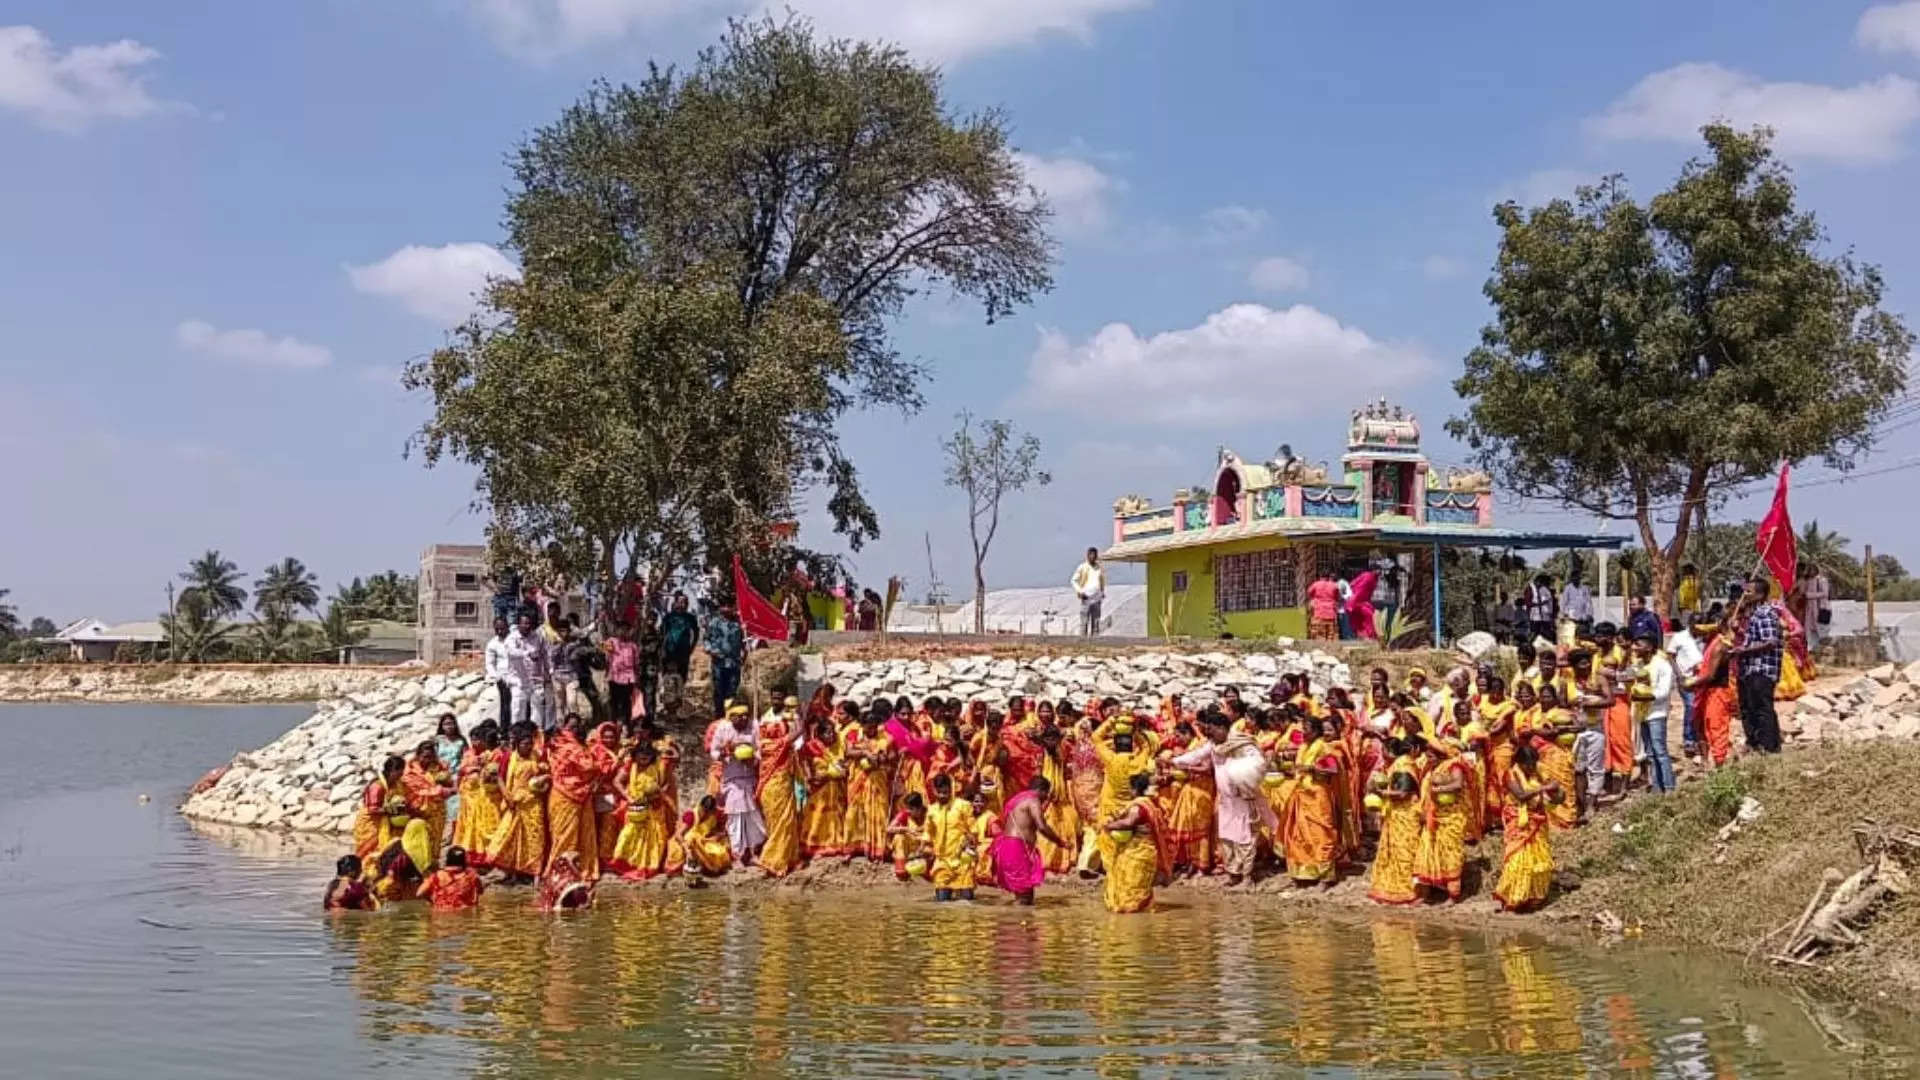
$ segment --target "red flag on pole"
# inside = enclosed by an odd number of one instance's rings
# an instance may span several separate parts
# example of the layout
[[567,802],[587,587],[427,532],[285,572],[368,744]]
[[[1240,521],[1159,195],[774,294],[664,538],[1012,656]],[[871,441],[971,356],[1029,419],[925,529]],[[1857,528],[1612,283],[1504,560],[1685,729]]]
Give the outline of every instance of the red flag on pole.
[[1779,585],[1783,596],[1792,591],[1796,583],[1797,565],[1797,542],[1788,511],[1789,464],[1783,461],[1771,507],[1759,526],[1756,538],[1756,549],[1761,559]]
[[736,553],[732,562],[733,580],[737,605],[742,625],[747,635],[767,641],[788,641],[789,633],[787,622],[771,603],[753,589],[742,568],[740,557]]

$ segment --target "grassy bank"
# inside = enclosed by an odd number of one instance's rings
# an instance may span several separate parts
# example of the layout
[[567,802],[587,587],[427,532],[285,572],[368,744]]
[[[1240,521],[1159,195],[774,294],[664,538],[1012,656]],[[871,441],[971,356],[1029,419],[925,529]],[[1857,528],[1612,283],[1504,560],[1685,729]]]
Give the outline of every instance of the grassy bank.
[[[1591,827],[1556,842],[1556,862],[1582,879],[1582,886],[1555,901],[1558,914],[1588,916],[1608,910],[1652,937],[1753,956],[1754,967],[1768,966],[1762,955],[1779,940],[1757,948],[1764,935],[1797,920],[1828,867],[1850,874],[1861,866],[1850,828],[1863,818],[1908,825],[1920,824],[1920,744],[1877,742],[1815,749],[1746,761],[1685,786],[1671,799],[1641,798],[1596,817]],[[1860,998],[1910,1009],[1920,986],[1920,906],[1909,898],[1882,910],[1866,929],[1864,945],[1820,957],[1817,967],[1776,968],[1771,972]],[[1748,795],[1760,802],[1763,815],[1721,846],[1715,838]]]

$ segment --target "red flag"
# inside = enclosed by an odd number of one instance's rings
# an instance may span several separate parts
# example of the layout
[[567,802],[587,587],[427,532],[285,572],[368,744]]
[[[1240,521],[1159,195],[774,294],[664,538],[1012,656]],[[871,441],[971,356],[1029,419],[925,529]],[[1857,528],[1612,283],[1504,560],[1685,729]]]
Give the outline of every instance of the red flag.
[[1756,550],[1778,584],[1784,595],[1791,592],[1796,584],[1797,562],[1797,543],[1788,510],[1789,464],[1783,461],[1772,505],[1759,526],[1756,538]]
[[751,586],[742,567],[740,558],[737,554],[733,557],[732,568],[736,602],[743,628],[748,636],[769,641],[788,641],[789,629],[785,618],[762,596]]

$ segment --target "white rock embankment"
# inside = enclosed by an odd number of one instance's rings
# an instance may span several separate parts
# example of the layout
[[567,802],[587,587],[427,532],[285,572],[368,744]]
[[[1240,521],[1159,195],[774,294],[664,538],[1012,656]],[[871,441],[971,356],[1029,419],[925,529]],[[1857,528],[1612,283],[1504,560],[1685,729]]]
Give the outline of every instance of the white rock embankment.
[[180,809],[189,818],[232,825],[323,833],[350,831],[361,794],[388,754],[409,754],[421,741],[433,737],[440,717],[451,712],[465,731],[498,712],[497,695],[476,670],[389,679],[374,687],[320,703],[313,715],[265,747],[238,755],[212,785],[191,795]]
[[1348,663],[1325,652],[1284,649],[1275,653],[1160,653],[1048,656],[1025,658],[977,656],[942,659],[899,659],[817,662],[817,658],[803,657],[802,688],[809,693],[820,680],[833,684],[839,696],[863,703],[876,695],[905,696],[918,700],[930,695],[984,701],[993,706],[1003,706],[1011,695],[1052,699],[1112,696],[1127,704],[1152,703],[1169,694],[1180,694],[1188,706],[1198,707],[1214,701],[1227,686],[1236,687],[1249,696],[1260,697],[1283,674],[1307,674],[1315,693],[1333,686],[1353,687]]
[[308,665],[110,665],[48,664],[40,665],[0,666],[0,702],[255,703],[319,700],[375,687],[402,674],[391,668]]
[[1781,708],[1781,732],[1791,743],[1860,742],[1879,738],[1920,739],[1920,660],[1902,667],[1887,663],[1843,681],[1822,680],[1789,708]]

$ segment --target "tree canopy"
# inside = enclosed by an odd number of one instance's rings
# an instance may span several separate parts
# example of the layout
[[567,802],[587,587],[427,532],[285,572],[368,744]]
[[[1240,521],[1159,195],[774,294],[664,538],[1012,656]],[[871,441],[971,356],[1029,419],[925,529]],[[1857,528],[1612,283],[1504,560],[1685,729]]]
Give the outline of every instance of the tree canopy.
[[637,86],[600,84],[518,147],[506,213],[507,246],[522,266],[519,279],[493,282],[478,313],[446,347],[408,368],[406,384],[430,392],[436,409],[413,443],[430,465],[448,456],[476,465],[496,565],[545,566],[573,580],[750,555],[776,547],[808,490],[820,490],[837,529],[855,550],[880,527],[838,436],[847,412],[862,405],[916,409],[924,370],[895,347],[889,327],[915,293],[938,288],[978,301],[991,322],[1050,287],[1047,209],[1023,178],[999,112],[955,116],[942,101],[940,74],[891,47],[818,38],[804,20],[738,21],[685,71],[655,66]]
[[1032,485],[1044,486],[1052,481],[1049,473],[1038,468],[1041,445],[1036,435],[1019,433],[1005,420],[983,420],[977,426],[971,413],[961,412],[955,431],[942,440],[946,483],[963,491],[967,497],[969,533],[973,557],[975,633],[985,634],[986,583],[983,568],[997,531],[1003,497]]
[[1791,176],[1772,154],[1769,131],[1704,127],[1708,156],[1687,162],[1673,186],[1643,205],[1632,200],[1618,175],[1531,210],[1507,201],[1493,211],[1502,234],[1495,271],[1484,290],[1497,312],[1454,386],[1468,410],[1447,425],[1510,492],[1637,524],[1651,564],[1655,602],[1668,610],[1677,566],[1695,521],[1739,486],[1771,474],[1782,460],[1820,459],[1831,467],[1848,468],[1873,445],[1875,423],[1906,385],[1906,361],[1914,338],[1900,318],[1881,309],[1883,283],[1878,269],[1823,250],[1827,239],[1812,214],[1797,209]]

